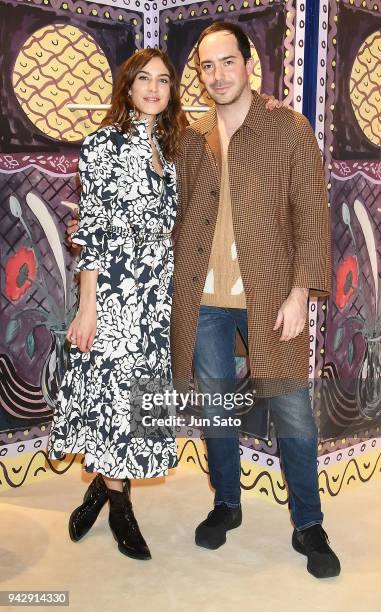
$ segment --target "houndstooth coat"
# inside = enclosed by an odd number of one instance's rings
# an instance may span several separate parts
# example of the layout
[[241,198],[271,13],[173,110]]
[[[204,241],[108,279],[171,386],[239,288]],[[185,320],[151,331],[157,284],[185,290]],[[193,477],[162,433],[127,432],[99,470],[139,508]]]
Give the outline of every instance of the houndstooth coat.
[[[279,308],[293,287],[307,287],[312,295],[328,296],[331,283],[331,253],[329,212],[324,174],[318,145],[308,120],[301,114],[284,107],[270,111],[265,108],[266,101],[253,91],[252,104],[242,125],[231,138],[228,153],[233,225],[239,265],[246,296],[248,316],[249,358],[252,378],[259,398],[286,393],[309,383],[309,332],[307,323],[302,334],[291,340],[280,342],[281,330],[273,331]],[[221,155],[219,145],[216,111],[212,110],[187,128],[182,143],[182,153],[176,165],[180,188],[176,232],[174,287],[171,324],[171,345],[173,376],[179,388],[186,387],[190,378],[200,302],[207,273],[219,202]]]

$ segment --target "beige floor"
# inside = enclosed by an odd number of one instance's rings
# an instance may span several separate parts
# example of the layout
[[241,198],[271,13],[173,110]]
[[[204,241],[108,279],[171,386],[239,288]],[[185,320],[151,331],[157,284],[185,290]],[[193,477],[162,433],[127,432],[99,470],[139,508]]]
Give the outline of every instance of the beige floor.
[[80,543],[72,543],[67,534],[67,521],[70,511],[80,503],[87,484],[75,470],[62,476],[19,489],[4,492],[0,497],[0,590],[21,589],[70,590],[70,610],[87,611],[192,611],[219,612],[244,610],[306,612],[368,612],[379,608],[381,591],[381,479],[375,479],[324,504],[325,524],[332,544],[342,560],[342,576],[319,582],[305,571],[305,559],[293,551],[290,545],[291,531],[287,512],[279,507],[243,494],[244,521],[241,528],[229,533],[227,543],[216,552],[195,547],[193,540],[194,526],[206,515],[212,500],[204,476],[200,473],[179,467],[177,473],[154,485],[136,485],[133,489],[134,508],[142,530],[151,548],[153,559],[147,562],[134,561],[119,554],[107,524],[107,508],[103,510],[91,532]]

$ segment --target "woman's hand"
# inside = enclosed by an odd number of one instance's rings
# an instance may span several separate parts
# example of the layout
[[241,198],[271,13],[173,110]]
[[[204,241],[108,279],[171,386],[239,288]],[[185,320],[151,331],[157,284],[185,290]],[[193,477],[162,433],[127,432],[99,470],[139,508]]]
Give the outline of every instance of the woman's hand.
[[96,304],[83,310],[79,309],[77,314],[69,327],[66,337],[69,342],[73,345],[76,345],[83,352],[89,352],[92,346],[96,332],[97,317],[96,310]]
[[68,330],[67,337],[68,341],[77,346],[83,352],[89,352],[93,343],[96,332],[97,315],[96,294],[98,269],[92,270],[82,270],[80,274],[80,299],[79,308],[76,316],[72,322]]
[[274,110],[274,109],[283,107],[283,106],[287,108],[291,108],[291,107],[276,99],[274,96],[266,94],[262,93],[264,94],[260,94],[263,99],[267,100],[266,107],[269,110]]

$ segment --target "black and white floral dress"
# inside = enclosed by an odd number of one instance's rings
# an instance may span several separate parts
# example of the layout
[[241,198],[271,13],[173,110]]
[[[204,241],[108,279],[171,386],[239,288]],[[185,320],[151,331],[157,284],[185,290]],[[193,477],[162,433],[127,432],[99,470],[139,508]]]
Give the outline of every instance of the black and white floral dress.
[[[150,478],[164,475],[177,464],[176,443],[171,426],[155,427],[153,418],[169,417],[171,408],[153,404],[148,411],[142,408],[143,393],[150,397],[160,389],[170,388],[171,374],[169,331],[172,294],[173,256],[171,233],[175,219],[177,198],[175,166],[164,158],[154,132],[153,137],[162,163],[163,178],[154,171],[152,153],[145,120],[134,120],[131,136],[124,134],[116,126],[105,126],[86,138],[81,148],[79,168],[82,187],[79,230],[72,235],[73,242],[83,246],[77,270],[98,270],[97,293],[97,332],[90,352],[82,352],[73,344],[70,349],[70,365],[62,382],[48,440],[48,457],[60,460],[65,453],[83,453],[85,471],[101,473],[111,478]],[[142,425],[145,414],[152,417],[146,427]]]

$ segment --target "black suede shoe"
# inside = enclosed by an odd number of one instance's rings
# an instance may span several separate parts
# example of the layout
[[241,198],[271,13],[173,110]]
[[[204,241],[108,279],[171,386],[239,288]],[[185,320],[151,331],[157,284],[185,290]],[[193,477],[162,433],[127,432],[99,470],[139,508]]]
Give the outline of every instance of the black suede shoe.
[[[72,512],[69,519],[69,534],[72,541],[78,541],[88,532],[95,522],[102,508],[108,500],[108,489],[101,474],[97,474],[90,484],[83,498],[83,503]],[[123,486],[128,497],[130,493],[130,482],[127,478]]]
[[213,510],[209,513],[207,518],[196,527],[195,538],[195,543],[199,546],[214,550],[218,548],[226,542],[226,531],[236,528],[241,525],[242,519],[242,514],[241,505],[236,508],[231,508],[223,503],[215,506]]
[[141,533],[132,508],[132,504],[126,493],[109,489],[108,492],[110,502],[109,525],[115,539],[118,543],[118,548],[121,553],[134,559],[145,560],[151,559],[151,555],[148,547]]
[[301,531],[294,530],[292,538],[292,545],[295,550],[300,553],[307,556],[308,560],[307,565],[307,570],[314,576],[318,578],[325,578],[338,576],[341,570],[340,561],[329,545],[328,536],[320,524],[318,524]]

